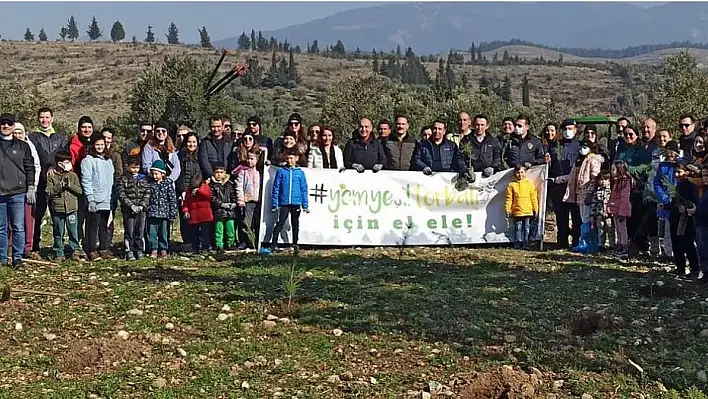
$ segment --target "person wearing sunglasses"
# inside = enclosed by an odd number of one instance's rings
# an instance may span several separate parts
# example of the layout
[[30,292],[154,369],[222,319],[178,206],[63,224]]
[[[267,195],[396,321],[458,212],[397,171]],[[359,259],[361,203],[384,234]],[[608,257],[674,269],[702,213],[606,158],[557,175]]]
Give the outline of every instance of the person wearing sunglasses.
[[597,155],[602,156],[603,160],[602,166],[603,170],[609,170],[610,166],[610,159],[609,154],[605,145],[606,141],[599,137],[598,131],[596,125],[591,124],[586,126],[585,127],[583,133],[583,139],[593,144],[594,148],[593,152]]
[[225,135],[230,135],[233,133],[231,121],[227,118],[224,117],[222,118],[223,122],[223,130]]
[[262,128],[263,130],[261,117],[255,116],[250,116],[247,121],[246,131],[250,132],[253,136],[256,144],[260,146],[262,150],[267,151],[266,160],[273,152],[273,143],[272,139],[263,135]]
[[515,129],[514,133],[505,144],[504,151],[504,160],[509,168],[528,163],[531,165],[541,165],[545,163],[545,153],[543,145],[540,139],[529,132],[529,117],[524,115],[520,115],[516,118],[515,125]]
[[300,156],[300,160],[305,159],[306,163],[307,145],[307,141],[303,134],[302,117],[299,113],[292,113],[288,118],[288,122],[283,134],[274,141],[273,146],[273,152],[270,156],[270,161],[276,163],[276,154],[283,154],[285,135],[295,137],[297,144],[297,151]]
[[153,128],[152,123],[144,122],[139,122],[138,125],[137,137],[133,140],[126,143],[122,156],[122,159],[125,161],[132,157],[141,157],[143,148],[148,141],[152,136],[153,132]]
[[34,205],[36,201],[35,166],[30,147],[25,141],[16,140],[13,136],[13,131],[16,123],[14,116],[4,113],[0,118],[0,179],[3,183],[0,187],[0,236],[0,265],[7,265],[8,261],[7,253],[8,241],[8,224],[12,231],[12,268],[17,269],[22,267],[22,260],[25,250],[25,235],[24,222],[25,204]]
[[679,144],[679,148],[683,155],[684,156],[690,154],[693,148],[694,141],[699,131],[696,128],[696,120],[694,116],[690,115],[683,115],[680,117],[679,128],[680,133]]
[[144,147],[142,154],[142,169],[143,173],[149,176],[151,173],[151,169],[155,161],[160,160],[164,161],[167,178],[173,182],[177,181],[181,172],[181,167],[179,159],[179,155],[171,137],[169,137],[169,125],[164,121],[155,122],[154,135]]

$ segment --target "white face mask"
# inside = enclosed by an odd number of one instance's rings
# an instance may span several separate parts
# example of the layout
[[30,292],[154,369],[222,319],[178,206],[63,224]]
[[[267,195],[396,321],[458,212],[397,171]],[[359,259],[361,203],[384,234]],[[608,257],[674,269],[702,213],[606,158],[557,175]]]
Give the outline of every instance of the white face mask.
[[69,162],[61,162],[59,165],[62,170],[66,172],[71,171],[72,169],[72,164]]
[[524,131],[525,130],[521,127],[516,127],[515,129],[515,133],[518,135],[523,135]]
[[575,135],[575,131],[571,129],[565,129],[563,132],[563,137],[566,139],[573,139]]
[[584,156],[588,155],[590,152],[590,148],[586,147],[582,147],[580,150],[580,154]]

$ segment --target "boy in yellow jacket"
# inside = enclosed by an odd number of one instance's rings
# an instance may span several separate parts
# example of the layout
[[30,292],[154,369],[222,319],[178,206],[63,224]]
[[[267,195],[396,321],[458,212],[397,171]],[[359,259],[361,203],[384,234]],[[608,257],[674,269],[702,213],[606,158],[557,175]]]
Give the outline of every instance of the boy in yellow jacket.
[[538,194],[534,184],[526,178],[527,169],[525,165],[517,165],[514,169],[515,180],[509,183],[506,190],[506,197],[505,210],[507,219],[511,218],[514,223],[514,248],[518,249],[522,247],[525,249],[530,249],[530,223],[532,218],[535,219],[538,214]]

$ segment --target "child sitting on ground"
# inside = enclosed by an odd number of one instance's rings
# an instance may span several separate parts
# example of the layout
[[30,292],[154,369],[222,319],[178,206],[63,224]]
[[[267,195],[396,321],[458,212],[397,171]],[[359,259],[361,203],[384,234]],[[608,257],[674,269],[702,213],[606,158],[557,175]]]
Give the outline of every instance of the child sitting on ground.
[[166,168],[163,160],[155,160],[151,166],[150,197],[147,212],[147,221],[150,256],[154,258],[158,257],[158,250],[161,258],[166,257],[169,244],[168,230],[169,222],[175,218],[177,213],[176,202],[176,193],[172,181],[166,179]]
[[248,231],[258,238],[257,229],[260,218],[260,174],[256,167],[261,153],[260,148],[254,147],[248,151],[248,158],[235,170],[236,178],[236,190],[238,207],[241,213],[239,220],[239,244],[238,249],[243,250],[247,248],[254,248],[255,242],[250,241]]
[[146,221],[146,213],[150,199],[150,187],[144,175],[139,173],[141,166],[141,159],[138,157],[130,157],[126,163],[125,173],[120,178],[118,183],[117,192],[118,199],[120,203],[123,217],[124,239],[125,251],[126,260],[130,261],[142,258],[145,250],[144,240],[144,236]]
[[193,252],[198,254],[202,251],[210,251],[211,247],[213,224],[214,217],[211,206],[212,202],[212,193],[209,184],[204,180],[198,171],[192,178],[187,189],[182,211],[189,224],[189,235]]
[[47,179],[46,193],[48,198],[50,213],[52,217],[54,243],[53,248],[55,262],[59,263],[65,260],[64,245],[63,238],[65,230],[68,231],[69,245],[72,251],[71,256],[72,260],[80,261],[82,252],[78,236],[78,206],[79,198],[83,193],[78,175],[72,171],[71,155],[67,150],[61,150],[55,155],[56,165],[56,173],[48,174]]
[[306,178],[304,173],[297,164],[299,155],[294,148],[289,148],[284,151],[286,166],[279,168],[273,181],[272,192],[272,207],[271,212],[278,215],[277,221],[272,234],[272,250],[281,251],[277,244],[278,238],[289,216],[291,219],[293,248],[296,253],[299,249],[298,245],[299,227],[299,218],[302,210],[309,214],[308,191]]
[[605,251],[609,249],[614,249],[615,245],[615,235],[614,226],[612,222],[612,218],[608,211],[608,205],[611,194],[611,175],[610,171],[601,171],[597,178],[596,190],[592,198],[591,211],[591,215],[596,227],[598,235],[598,244],[601,251]]
[[[209,184],[211,190],[212,208],[214,219],[214,227],[215,245],[218,251],[225,249],[232,249],[235,244],[235,220],[237,216],[237,209],[236,188],[234,183],[229,177],[226,171],[226,167],[220,163],[213,164],[213,175]],[[226,245],[224,243],[225,239]]]
[[505,205],[506,217],[512,219],[514,223],[514,248],[519,249],[530,249],[530,222],[537,217],[539,208],[537,191],[533,183],[526,178],[527,169],[525,165],[518,165],[514,168],[515,180],[509,183],[506,190],[506,201]]

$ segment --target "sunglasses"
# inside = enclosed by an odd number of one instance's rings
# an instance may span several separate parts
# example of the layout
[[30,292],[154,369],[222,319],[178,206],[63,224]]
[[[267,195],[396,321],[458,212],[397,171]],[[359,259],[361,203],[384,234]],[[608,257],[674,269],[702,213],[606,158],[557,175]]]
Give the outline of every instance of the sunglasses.
[[679,124],[679,127],[683,128],[687,128],[690,127],[691,124]]
[[242,138],[246,141],[253,141],[253,137],[251,136],[245,136]]
[[156,129],[156,133],[167,133],[167,130],[165,129]]
[[293,121],[289,122],[289,125],[294,126],[299,126],[300,124],[301,123],[296,121]]
[[141,132],[152,132],[152,129],[140,129]]
[[255,122],[248,122],[248,126],[256,126],[259,125]]
[[322,131],[318,130],[312,130],[312,133],[319,133]]
[[629,137],[636,136],[636,133],[632,132],[628,133],[624,133],[625,138],[626,137]]
[[227,124],[223,126],[225,127],[223,128],[231,128],[231,125]]
[[14,126],[14,123],[9,121],[2,121],[1,120],[0,125],[5,126]]
[[592,130],[589,130],[585,132],[587,133],[585,134],[589,134],[596,135],[596,132]]

